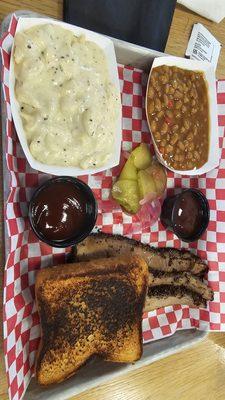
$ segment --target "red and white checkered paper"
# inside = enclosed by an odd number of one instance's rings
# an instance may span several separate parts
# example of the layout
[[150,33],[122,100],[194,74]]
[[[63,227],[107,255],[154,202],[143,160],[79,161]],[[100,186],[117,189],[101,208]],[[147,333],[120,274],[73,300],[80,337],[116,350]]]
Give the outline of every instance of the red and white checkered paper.
[[[31,231],[27,217],[27,207],[32,191],[48,176],[31,169],[26,160],[13,127],[9,96],[8,81],[10,54],[11,47],[18,19],[13,15],[8,31],[1,41],[3,68],[2,82],[7,116],[6,125],[6,159],[11,178],[8,199],[6,206],[6,218],[9,240],[9,253],[5,268],[4,291],[4,348],[10,398],[16,400],[22,397],[33,373],[34,361],[40,337],[39,320],[34,301],[34,287],[36,271],[40,268],[64,261],[65,253],[63,249],[52,248],[39,241]],[[135,217],[127,216],[117,209],[106,212],[100,211],[96,224],[103,232],[126,235],[154,246],[169,246],[179,248],[188,248],[208,262],[209,268],[208,279],[210,287],[214,290],[214,301],[208,303],[207,309],[194,309],[184,306],[166,307],[143,315],[143,339],[144,343],[173,334],[178,329],[198,328],[202,330],[225,331],[225,142],[224,136],[225,116],[225,81],[218,81],[217,90],[219,129],[219,143],[222,150],[222,159],[218,168],[200,177],[182,177],[168,171],[168,191],[172,192],[174,187],[199,187],[209,200],[210,208],[210,221],[207,231],[198,242],[190,245],[181,242],[172,233],[164,229],[159,221],[147,230],[132,234],[132,228],[136,231]],[[121,89],[123,114],[123,133],[122,150],[129,151],[141,142],[150,144],[151,140],[146,121],[144,104],[146,77],[142,71],[131,67],[118,66]],[[94,190],[96,198],[100,201],[108,198],[113,179],[118,175],[119,167],[94,175],[81,178]]]

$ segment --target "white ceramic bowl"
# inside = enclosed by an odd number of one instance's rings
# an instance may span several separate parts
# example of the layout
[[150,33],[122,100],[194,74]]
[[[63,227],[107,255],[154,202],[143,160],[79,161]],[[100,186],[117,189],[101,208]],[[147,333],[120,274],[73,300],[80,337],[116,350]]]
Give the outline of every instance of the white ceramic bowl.
[[157,158],[162,164],[170,170],[181,175],[200,175],[210,171],[218,166],[220,156],[219,147],[218,130],[217,111],[216,88],[216,82],[215,73],[213,67],[210,63],[206,62],[196,61],[177,57],[169,56],[155,58],[149,75],[147,87],[149,84],[152,70],[156,67],[164,65],[172,66],[176,66],[184,69],[203,72],[206,81],[208,85],[209,114],[209,151],[208,160],[202,167],[198,169],[188,170],[176,170],[168,166],[166,162],[159,151],[153,135],[151,131],[150,122],[148,117],[147,108],[147,95],[146,98],[146,103],[145,105],[148,124],[151,134]]
[[[67,167],[43,164],[35,159],[30,152],[19,111],[19,105],[15,97],[14,89],[15,81],[13,55],[13,48],[12,46],[9,79],[9,91],[12,114],[17,134],[26,157],[32,168],[43,172],[55,175],[59,175],[76,176],[96,173],[113,167],[119,164],[121,147],[122,133],[122,129],[121,125],[122,121],[122,117],[121,106],[117,122],[116,121],[115,142],[114,151],[111,158],[101,167],[94,169],[82,169],[78,167]],[[77,36],[84,34],[87,39],[95,43],[104,51],[108,64],[110,79],[118,91],[119,98],[120,100],[120,87],[116,59],[113,42],[109,39],[101,35],[91,31],[75,26],[51,19],[43,18],[19,18],[17,26],[16,33],[28,29],[33,26],[49,23],[58,25],[73,32]]]

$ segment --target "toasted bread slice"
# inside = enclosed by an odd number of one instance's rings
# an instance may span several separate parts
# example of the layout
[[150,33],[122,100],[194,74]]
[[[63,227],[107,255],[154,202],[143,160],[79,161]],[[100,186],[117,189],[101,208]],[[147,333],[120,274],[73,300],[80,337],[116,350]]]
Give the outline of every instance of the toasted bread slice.
[[74,374],[80,366],[84,364],[92,355],[100,355],[104,360],[118,362],[134,362],[142,356],[142,314],[147,287],[148,274],[146,262],[142,258],[135,256],[108,259],[101,259],[73,264],[68,264],[44,269],[38,272],[35,287],[36,301],[41,323],[42,337],[36,361],[36,374],[38,382],[43,385],[60,382]]

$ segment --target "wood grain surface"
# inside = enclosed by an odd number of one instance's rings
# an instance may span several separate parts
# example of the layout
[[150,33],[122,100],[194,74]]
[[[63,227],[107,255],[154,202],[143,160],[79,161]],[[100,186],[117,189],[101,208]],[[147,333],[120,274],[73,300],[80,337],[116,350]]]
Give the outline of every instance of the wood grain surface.
[[[78,396],[73,397],[74,400],[121,400],[125,399],[138,400],[225,400],[225,334],[221,333],[209,334],[204,341],[192,348],[161,360],[124,376],[109,383],[88,391]],[[225,20],[218,24],[209,21],[187,10],[181,6],[177,6],[175,11],[166,49],[167,53],[180,56],[184,55],[187,44],[193,24],[199,22],[203,23],[220,42],[225,46]],[[0,20],[13,11],[20,9],[31,10],[61,19],[62,15],[62,0],[0,0]],[[0,334],[0,400],[8,400],[6,378],[3,360],[2,324],[1,323]],[[225,78],[225,50],[223,46],[218,64],[217,73],[217,78]],[[4,264],[3,257],[3,234],[0,249],[0,256],[2,261],[0,271],[0,289],[2,294],[2,285]],[[0,224],[2,229],[3,211],[2,189],[0,195],[1,213]],[[0,316],[2,316],[2,301],[0,301]],[[2,167],[0,172],[2,177]]]

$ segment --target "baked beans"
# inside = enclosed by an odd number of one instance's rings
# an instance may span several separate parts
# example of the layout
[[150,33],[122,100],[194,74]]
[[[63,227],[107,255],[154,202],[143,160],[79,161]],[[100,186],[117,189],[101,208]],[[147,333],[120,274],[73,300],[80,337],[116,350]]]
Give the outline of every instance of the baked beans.
[[173,66],[168,66],[165,65],[154,68],[152,71],[147,92],[147,108],[148,118],[153,136],[160,152],[167,165],[175,169],[184,170],[199,168],[206,163],[208,159],[209,143],[209,114],[207,85],[202,72],[186,70]]

